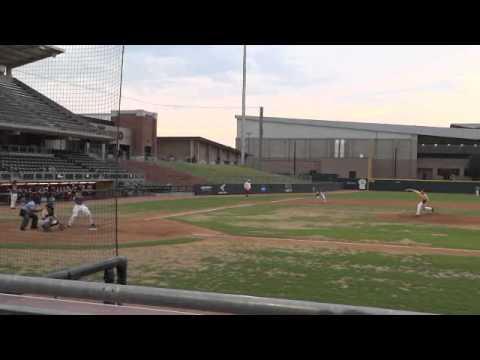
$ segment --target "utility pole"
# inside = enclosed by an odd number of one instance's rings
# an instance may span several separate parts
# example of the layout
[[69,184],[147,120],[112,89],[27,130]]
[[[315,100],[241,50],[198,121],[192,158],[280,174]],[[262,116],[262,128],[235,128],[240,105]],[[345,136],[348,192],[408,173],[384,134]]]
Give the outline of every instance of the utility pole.
[[263,163],[262,165],[263,159],[263,107],[260,107],[259,127],[259,152],[258,156],[259,160],[259,169],[262,170],[263,168]]
[[245,108],[246,98],[245,100],[246,94],[246,45],[244,45],[243,48],[243,78],[242,99],[242,112],[241,145],[241,165],[245,165]]
[[397,151],[398,151],[397,147],[395,147],[394,152],[394,177],[396,180],[397,176]]
[[296,176],[296,140],[294,140],[293,153],[293,176]]

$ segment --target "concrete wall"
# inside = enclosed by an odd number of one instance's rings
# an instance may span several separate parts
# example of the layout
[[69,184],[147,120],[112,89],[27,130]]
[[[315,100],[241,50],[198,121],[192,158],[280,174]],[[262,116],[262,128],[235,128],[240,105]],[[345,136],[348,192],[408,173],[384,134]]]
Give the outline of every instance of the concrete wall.
[[192,157],[191,152],[190,145],[190,141],[186,140],[169,140],[157,139],[157,158],[163,160],[169,160],[171,156],[175,161],[186,161]]
[[218,160],[222,163],[232,163],[239,160],[239,155],[235,152],[205,141],[197,140],[173,139],[167,139],[157,138],[157,156],[159,159],[168,160],[173,156],[173,160],[180,161],[187,161],[195,158],[197,162],[207,164],[215,164]]
[[340,177],[344,178],[348,178],[350,171],[356,171],[356,177],[367,177],[368,173],[368,159],[323,159],[321,162],[321,173],[336,174]]
[[[335,142],[342,139],[322,139],[310,138],[308,139],[263,139],[263,158],[268,159],[289,159],[294,157],[294,152],[296,158],[309,160],[335,157]],[[395,148],[397,159],[412,159],[416,158],[416,145],[417,143],[415,138],[407,139],[344,139],[344,158],[363,158],[368,157],[372,146],[375,146],[375,158],[382,159],[391,159],[395,158]],[[259,139],[250,137],[246,139],[246,152],[253,157],[258,157],[259,145]],[[237,139],[237,148],[240,148],[240,139]]]
[[462,179],[471,179],[464,176],[464,171],[468,164],[469,159],[451,159],[429,158],[419,158],[417,161],[417,165],[419,169],[432,169],[433,180],[440,180],[444,178],[438,175],[438,168],[447,169],[460,169],[460,176],[454,177],[459,180]]
[[[417,178],[419,169],[431,169],[433,179],[444,179],[438,173],[438,169],[460,169],[460,174],[456,179],[469,179],[463,175],[468,162],[468,159],[430,158],[417,158],[417,135],[402,134],[391,132],[384,132],[373,130],[359,130],[354,128],[355,124],[348,128],[338,128],[334,125],[324,126],[302,123],[280,123],[265,121],[263,127],[264,131],[263,148],[263,169],[279,173],[293,173],[293,160],[295,156],[297,174],[307,173],[312,170],[322,173],[330,173],[337,174],[341,177],[348,177],[349,171],[356,171],[358,177],[368,176],[368,159],[372,153],[372,176],[378,178]],[[251,156],[250,162],[256,165],[259,148],[259,121],[246,119],[246,152]],[[344,140],[344,151],[343,158],[335,153],[336,141]],[[239,150],[241,146],[240,136],[241,126],[241,120],[237,120],[237,133],[236,146]]]
[[[309,173],[312,169],[320,173],[337,174],[339,177],[348,178],[351,171],[356,172],[356,177],[367,177],[368,171],[368,159],[319,159],[315,161],[301,160],[297,160],[295,165],[296,175]],[[294,169],[293,160],[265,160],[263,163],[262,170],[282,174],[287,174],[294,175]]]
[[[263,169],[279,173],[293,173],[293,159],[296,158],[296,174],[302,174],[314,170],[320,173],[330,173],[337,174],[341,177],[348,177],[349,171],[355,171],[358,176],[368,176],[368,158],[373,152],[373,177],[398,177],[415,178],[417,173],[416,163],[417,147],[417,141],[416,137],[397,139],[354,139],[350,138],[344,139],[343,158],[340,151],[335,152],[336,140],[342,139],[318,139],[314,138],[304,139],[263,139]],[[258,158],[259,139],[250,137],[246,139],[246,152],[251,156],[250,161],[253,165]],[[237,147],[240,147],[240,139],[237,139]]]
[[[264,132],[264,138],[346,138],[362,139],[383,138],[396,138],[400,139],[405,138],[410,138],[410,135],[406,134],[399,134],[387,132],[375,132],[366,130],[346,129],[314,125],[294,124],[296,123],[286,124],[265,121],[263,126]],[[259,122],[255,120],[247,120],[245,122],[245,135],[247,138],[250,133],[250,137],[257,138],[259,137]],[[237,137],[240,138],[241,134],[241,120],[237,120]]]

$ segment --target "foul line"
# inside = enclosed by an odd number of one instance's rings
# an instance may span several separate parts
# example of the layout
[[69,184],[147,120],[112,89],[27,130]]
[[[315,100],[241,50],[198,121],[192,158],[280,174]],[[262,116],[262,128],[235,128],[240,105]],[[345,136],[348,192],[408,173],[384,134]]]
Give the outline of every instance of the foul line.
[[144,221],[158,220],[162,219],[166,219],[174,217],[192,215],[206,213],[218,211],[245,207],[249,207],[259,205],[263,205],[273,203],[285,202],[305,199],[305,196],[300,198],[296,198],[276,200],[267,202],[262,202],[246,204],[235,205],[215,208],[211,209],[205,209],[185,212],[158,216],[144,219]]

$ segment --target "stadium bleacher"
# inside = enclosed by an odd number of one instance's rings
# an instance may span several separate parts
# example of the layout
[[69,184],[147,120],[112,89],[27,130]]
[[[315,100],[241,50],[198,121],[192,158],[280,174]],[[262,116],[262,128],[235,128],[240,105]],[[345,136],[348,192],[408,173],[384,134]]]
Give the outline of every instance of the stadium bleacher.
[[0,75],[0,116],[2,121],[14,124],[21,124],[34,127],[45,127],[56,132],[63,131],[71,131],[84,133],[87,131],[95,134],[100,131],[89,124],[80,117],[72,113],[36,91],[17,79]]
[[86,154],[82,153],[66,153],[58,152],[57,155],[63,158],[71,161],[75,164],[89,171],[96,172],[101,172],[124,173],[128,173],[119,167],[116,162],[108,160],[98,160]]
[[[52,175],[63,174],[69,174],[67,177],[73,176],[81,178],[89,178],[93,179],[104,178],[113,178],[117,177],[124,178],[131,178],[132,174],[118,166],[116,162],[98,160],[86,154],[76,153],[63,151],[52,153],[23,153],[17,152],[13,153],[0,151],[0,172],[15,174],[21,173],[25,174],[32,173],[38,173],[51,174],[39,178],[59,178]],[[132,176],[137,178],[138,174]],[[9,176],[6,178],[10,179],[13,177]]]
[[17,153],[14,155],[0,153],[0,166],[3,171],[30,172],[82,172],[87,170],[69,162],[50,155],[20,155]]
[[[52,56],[62,54],[64,50],[49,46],[0,45],[0,65],[7,65],[7,72],[0,72],[0,180],[69,180],[92,179],[106,180],[118,178],[123,179],[143,179],[141,175],[124,170],[114,161],[97,159],[94,154],[85,154],[88,150],[86,143],[96,145],[96,149],[112,142],[113,136],[104,129],[94,126],[88,119],[75,113],[13,76],[12,69]],[[69,151],[54,151],[50,148],[65,148]]]

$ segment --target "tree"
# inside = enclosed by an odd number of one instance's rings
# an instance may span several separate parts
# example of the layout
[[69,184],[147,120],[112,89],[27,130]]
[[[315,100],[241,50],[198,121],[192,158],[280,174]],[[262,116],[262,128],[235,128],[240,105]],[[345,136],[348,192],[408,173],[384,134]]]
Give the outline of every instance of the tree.
[[480,179],[480,154],[472,154],[467,165],[466,171],[466,175],[470,176],[473,180],[477,180]]

